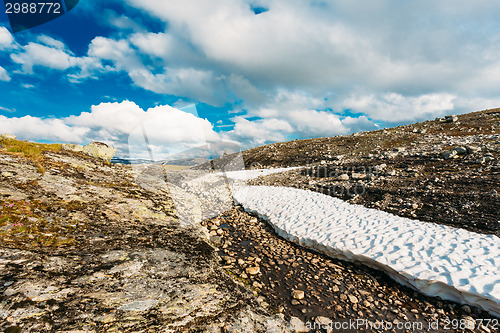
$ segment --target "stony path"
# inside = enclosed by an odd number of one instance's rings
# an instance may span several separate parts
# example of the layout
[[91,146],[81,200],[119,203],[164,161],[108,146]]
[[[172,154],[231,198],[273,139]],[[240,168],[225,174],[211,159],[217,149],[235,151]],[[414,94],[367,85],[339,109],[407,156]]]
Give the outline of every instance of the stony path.
[[[274,311],[284,313],[287,319],[297,318],[306,323],[314,320],[339,322],[349,320],[363,319],[368,322],[405,323],[421,322],[426,325],[437,320],[443,324],[454,319],[472,322],[476,319],[495,319],[477,307],[462,306],[452,302],[441,301],[437,298],[428,297],[395,283],[387,275],[367,267],[329,258],[291,243],[277,236],[269,225],[237,207],[218,217],[202,222],[210,230],[211,240],[218,245],[223,267],[229,273],[258,292],[260,303]],[[476,327],[475,332],[492,332],[491,327]],[[451,332],[442,325],[436,332]],[[461,330],[468,333],[473,330]]]

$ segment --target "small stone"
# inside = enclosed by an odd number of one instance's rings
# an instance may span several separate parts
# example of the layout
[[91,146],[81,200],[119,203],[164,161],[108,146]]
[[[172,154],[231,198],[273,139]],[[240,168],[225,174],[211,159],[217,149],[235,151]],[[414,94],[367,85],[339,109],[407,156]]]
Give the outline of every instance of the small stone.
[[457,147],[453,149],[458,155],[463,155],[467,154],[468,151],[467,148],[460,146],[461,147]]
[[118,310],[127,311],[144,311],[149,309],[155,306],[158,302],[157,300],[148,300],[144,301],[135,301],[131,303],[126,304],[118,308]]
[[363,180],[368,178],[369,177],[365,174],[361,173],[352,173],[351,178],[354,180]]
[[463,311],[469,314],[472,313],[472,308],[471,310],[470,306],[466,305],[463,305],[462,308]]
[[111,159],[114,155],[116,151],[116,149],[104,143],[100,142],[92,142],[87,145],[83,147],[83,153],[98,158],[108,161],[112,160]]
[[348,295],[348,297],[351,303],[355,304],[358,303],[358,300],[356,296],[352,295]]
[[458,117],[455,115],[447,115],[449,116],[445,116],[445,122],[448,123],[452,123],[458,121]]
[[350,179],[349,175],[345,174],[342,174],[338,176],[337,179],[337,180],[342,181],[348,181]]
[[260,267],[258,266],[252,266],[254,267],[250,267],[246,268],[246,273],[250,275],[257,275],[260,271]]
[[83,152],[83,148],[85,148],[81,145],[75,144],[62,144],[61,147],[61,149],[75,152]]
[[441,153],[441,156],[445,159],[449,159],[456,158],[457,156],[457,152],[454,150],[449,150],[451,151],[446,151]]
[[292,297],[295,299],[300,300],[304,299],[305,295],[304,291],[300,290],[293,290],[292,293]]
[[7,288],[4,292],[4,296],[11,296],[17,293],[17,291],[12,288]]
[[481,148],[476,146],[466,146],[467,152],[469,154],[471,154],[481,151]]

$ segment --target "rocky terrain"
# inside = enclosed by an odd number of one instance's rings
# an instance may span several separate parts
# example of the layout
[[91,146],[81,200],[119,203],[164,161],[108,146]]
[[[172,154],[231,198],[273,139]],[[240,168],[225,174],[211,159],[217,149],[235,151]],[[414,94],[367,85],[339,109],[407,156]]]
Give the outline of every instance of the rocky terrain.
[[[93,150],[91,158],[79,147],[28,144],[2,137],[0,154],[0,328],[7,332],[266,332],[311,331],[305,326],[317,325],[316,332],[331,332],[327,325],[361,319],[371,323],[415,323],[403,330],[357,329],[366,331],[419,332],[418,322],[427,330],[429,323],[440,323],[432,332],[494,332],[498,326],[480,324],[482,320],[498,320],[477,308],[428,297],[395,283],[384,274],[363,266],[332,259],[297,246],[278,237],[267,224],[236,206],[197,225],[180,225],[174,203],[160,178],[166,171],[144,175],[139,187],[130,166],[109,163]],[[478,232],[499,235],[500,108],[389,129],[346,136],[287,142],[260,147],[242,153],[247,168],[302,166],[307,168],[259,178],[249,183],[304,188],[339,197],[345,200],[410,218],[446,224]],[[229,155],[195,169],[220,168],[236,160]],[[466,327],[453,327],[452,323],[466,323]]]
[[[454,226],[477,232],[500,235],[499,197],[500,185],[500,109],[495,109],[373,132],[361,133],[349,136],[287,142],[260,147],[243,152],[246,168],[309,166],[303,169],[269,175],[249,182],[254,185],[288,186],[316,191],[335,196],[350,202],[387,211],[400,216]],[[221,255],[228,269],[253,287],[259,289],[265,300],[273,309],[307,322],[318,320],[350,318],[367,318],[371,320],[408,322],[417,321],[429,322],[433,317],[442,321],[469,318],[492,318],[487,314],[473,308],[426,297],[397,285],[387,277],[373,270],[330,259],[291,244],[277,237],[266,223],[246,213],[240,208],[236,208],[222,217],[206,221],[212,235],[221,245]],[[219,169],[228,164],[230,157],[225,157],[214,161]],[[304,291],[304,299],[294,299],[293,290]],[[259,266],[258,274],[249,274],[247,268]],[[476,327],[475,331],[496,331],[489,327]]]
[[[401,216],[440,223],[482,233],[500,235],[499,209],[500,205],[500,109],[493,109],[388,129],[345,136],[286,142],[259,147],[243,152],[246,168],[294,166],[309,166],[309,168],[272,175],[253,181],[253,185],[265,185],[288,186],[312,190],[335,196],[351,202],[386,211]],[[227,158],[222,158],[215,163],[221,168]]]
[[[369,324],[385,323],[387,325],[410,325],[401,330],[390,329],[384,330],[367,329],[365,325],[353,330],[333,330],[333,332],[418,332],[425,331],[430,323],[437,322],[442,323],[431,332],[450,332],[451,326],[447,329],[445,323],[458,322],[475,324],[474,329],[460,329],[456,327],[452,332],[495,332],[494,327],[475,325],[482,320],[498,320],[476,307],[444,301],[437,298],[427,297],[411,289],[397,284],[386,275],[380,272],[364,266],[333,259],[291,243],[277,236],[269,224],[245,212],[240,208],[237,207],[219,217],[204,221],[204,224],[210,231],[212,241],[219,246],[222,268],[235,277],[241,284],[258,291],[260,304],[273,312],[284,313],[286,318],[295,324],[295,328],[300,332],[309,332],[308,327],[332,327],[343,322],[362,320]],[[318,329],[313,332],[328,332]],[[424,329],[418,329],[419,322]]]
[[[110,164],[105,160],[88,156],[78,149],[62,150],[60,145],[32,144],[2,137],[0,152],[0,329],[5,332],[216,332],[288,332],[290,325],[279,316],[271,314],[259,305],[252,291],[239,285],[220,267],[215,249],[206,242],[204,234],[198,226],[179,226],[172,203],[165,188],[139,187],[135,182],[130,167]],[[94,150],[91,155],[99,156]]]

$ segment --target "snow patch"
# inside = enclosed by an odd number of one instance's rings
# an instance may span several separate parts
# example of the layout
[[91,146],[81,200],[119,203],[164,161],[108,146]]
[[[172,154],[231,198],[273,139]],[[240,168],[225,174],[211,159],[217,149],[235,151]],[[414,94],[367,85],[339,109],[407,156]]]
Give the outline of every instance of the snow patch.
[[256,186],[243,186],[234,188],[233,194],[235,201],[242,205],[247,211],[256,213],[269,222],[280,236],[306,247],[343,260],[356,261],[386,272],[399,283],[410,286],[429,296],[436,296],[459,303],[476,305],[496,316],[500,316],[500,238],[493,235],[484,235],[442,225],[403,218],[386,212],[347,203],[342,200],[311,191],[282,187]]

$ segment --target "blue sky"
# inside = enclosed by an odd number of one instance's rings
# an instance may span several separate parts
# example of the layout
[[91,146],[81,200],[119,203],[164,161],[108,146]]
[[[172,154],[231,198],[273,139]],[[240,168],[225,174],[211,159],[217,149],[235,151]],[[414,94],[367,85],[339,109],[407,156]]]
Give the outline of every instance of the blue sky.
[[73,10],[57,19],[29,30],[11,34],[6,14],[0,13],[0,132],[12,133],[23,139],[50,142],[70,142],[84,144],[96,140],[110,143],[119,149],[118,156],[128,156],[138,130],[148,132],[156,159],[208,143],[238,145],[243,149],[278,141],[345,134],[425,120],[452,113],[462,113],[500,106],[500,4],[490,1],[434,1],[404,2],[396,0],[376,1],[221,0],[207,2],[188,0],[162,0],[90,1],[81,0]]

